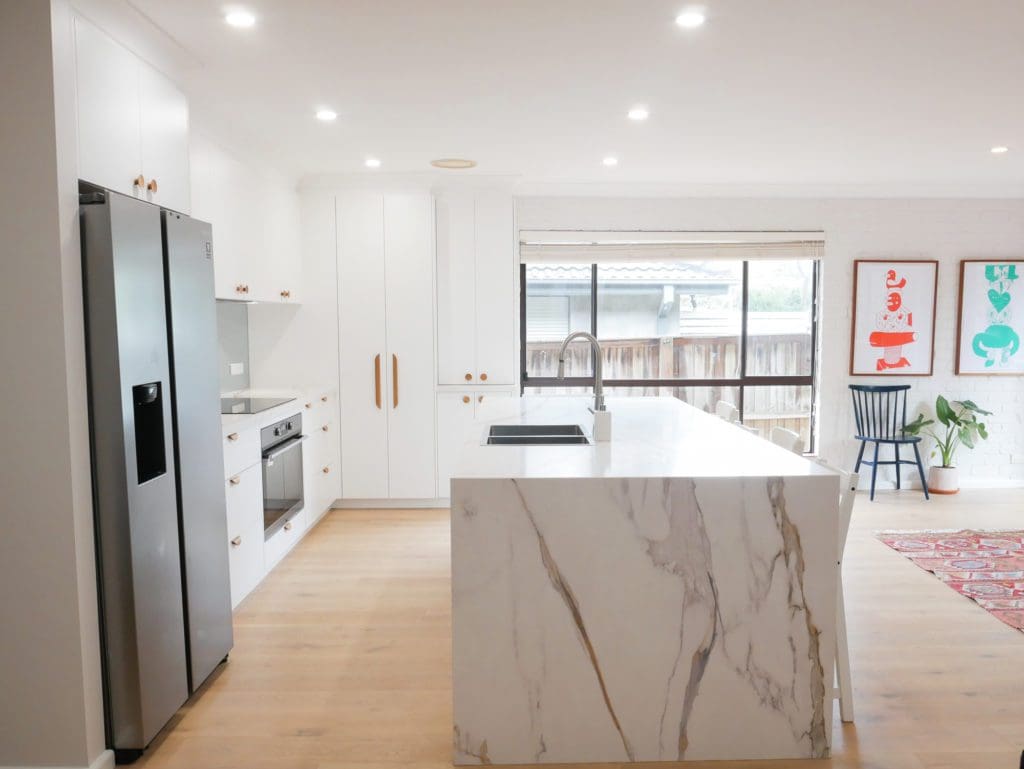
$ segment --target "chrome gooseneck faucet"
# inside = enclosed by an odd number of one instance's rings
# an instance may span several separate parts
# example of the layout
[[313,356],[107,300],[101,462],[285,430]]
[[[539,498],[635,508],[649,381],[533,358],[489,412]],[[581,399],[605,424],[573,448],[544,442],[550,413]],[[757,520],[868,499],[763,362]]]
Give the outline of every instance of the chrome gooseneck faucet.
[[565,361],[565,352],[569,343],[578,338],[583,338],[590,342],[595,355],[594,374],[594,411],[605,411],[605,404],[603,392],[602,363],[602,351],[598,340],[588,332],[580,331],[569,334],[563,342],[559,351],[558,368],[558,379],[564,379]]

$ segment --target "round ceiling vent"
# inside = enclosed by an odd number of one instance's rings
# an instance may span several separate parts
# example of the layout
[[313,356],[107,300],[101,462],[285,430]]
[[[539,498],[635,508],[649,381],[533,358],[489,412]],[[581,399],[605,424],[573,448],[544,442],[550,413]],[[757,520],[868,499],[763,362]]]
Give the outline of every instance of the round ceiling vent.
[[475,167],[477,164],[475,160],[456,158],[444,158],[431,160],[431,165],[438,168],[447,169],[467,169]]

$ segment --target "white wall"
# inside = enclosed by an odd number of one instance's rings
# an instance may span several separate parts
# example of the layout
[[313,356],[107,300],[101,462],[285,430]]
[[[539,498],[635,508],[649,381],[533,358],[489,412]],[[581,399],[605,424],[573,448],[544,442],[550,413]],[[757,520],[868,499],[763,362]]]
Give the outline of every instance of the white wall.
[[[731,230],[825,230],[826,252],[822,270],[821,376],[819,429],[821,454],[831,461],[852,467],[856,445],[851,440],[853,421],[848,384],[911,382],[913,402],[933,404],[936,394],[971,398],[996,414],[986,420],[992,437],[973,452],[963,450],[958,458],[966,484],[1024,483],[1024,377],[958,377],[953,375],[959,259],[1021,257],[1024,253],[1024,200],[870,199],[520,197],[517,203],[520,229],[629,229],[726,231]],[[853,261],[857,258],[938,258],[939,265],[934,377],[920,378],[849,377],[849,358]]]
[[4,528],[0,543],[0,605],[4,621],[0,644],[0,765],[85,767],[111,758],[104,752],[90,490],[80,263],[77,221],[77,195],[70,15],[67,2],[0,2],[0,165],[9,194],[0,210],[2,273],[0,280],[0,355],[5,362],[0,410],[0,430],[16,438],[17,450],[5,450],[0,467]]

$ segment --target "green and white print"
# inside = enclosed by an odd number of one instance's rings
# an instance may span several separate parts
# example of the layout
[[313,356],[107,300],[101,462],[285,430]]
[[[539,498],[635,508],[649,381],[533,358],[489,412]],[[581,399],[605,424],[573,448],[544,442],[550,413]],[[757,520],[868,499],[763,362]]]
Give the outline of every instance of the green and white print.
[[957,363],[957,374],[1024,374],[1024,354],[1021,350],[1021,338],[1024,334],[1024,260],[1006,260],[1002,261],[962,261],[961,266],[961,284],[959,344]]

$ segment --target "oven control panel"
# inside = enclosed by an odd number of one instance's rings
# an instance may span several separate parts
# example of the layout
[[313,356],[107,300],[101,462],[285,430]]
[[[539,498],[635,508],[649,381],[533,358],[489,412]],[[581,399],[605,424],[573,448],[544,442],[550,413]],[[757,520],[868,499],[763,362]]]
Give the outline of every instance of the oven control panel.
[[261,430],[261,446],[264,450],[291,438],[300,436],[302,432],[302,419],[301,414],[295,414],[266,427]]

